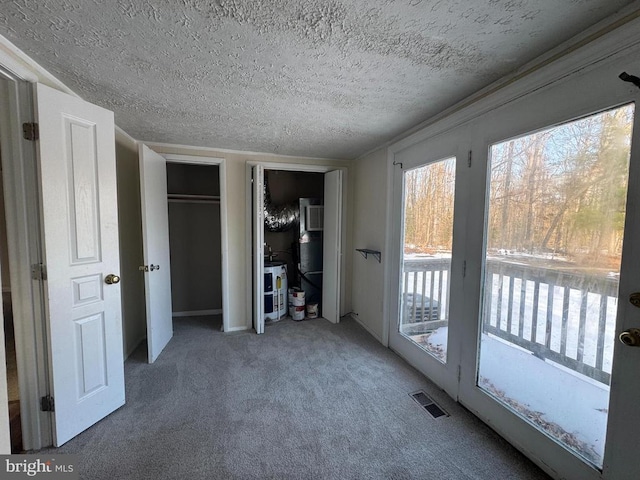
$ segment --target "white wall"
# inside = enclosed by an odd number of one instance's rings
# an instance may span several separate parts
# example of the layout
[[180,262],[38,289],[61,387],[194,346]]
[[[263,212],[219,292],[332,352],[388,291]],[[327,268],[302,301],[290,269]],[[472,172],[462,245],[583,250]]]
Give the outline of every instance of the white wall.
[[354,162],[353,217],[352,226],[353,248],[365,248],[382,251],[382,263],[370,256],[366,259],[356,251],[353,257],[351,291],[353,315],[369,332],[382,342],[383,336],[384,259],[385,253],[384,248],[386,230],[387,198],[387,148],[382,148]]
[[[228,221],[227,230],[229,250],[227,254],[229,265],[229,284],[223,286],[229,291],[229,302],[227,316],[230,330],[247,328],[251,322],[251,305],[246,303],[247,293],[251,288],[251,284],[247,285],[247,274],[251,259],[246,257],[247,239],[251,232],[247,231],[246,178],[246,165],[248,161],[267,163],[285,163],[311,165],[327,165],[339,167],[349,167],[350,163],[346,161],[330,160],[316,160],[303,158],[235,152],[231,153],[223,150],[202,149],[186,147],[151,145],[154,150],[162,154],[175,154],[192,155],[217,158],[222,158],[226,160],[225,177],[220,180],[225,184],[227,195],[226,204],[228,209],[227,216]],[[346,298],[344,304],[347,309],[351,308],[350,298]],[[345,280],[348,284],[351,272],[347,271]],[[345,250],[347,257],[351,254],[349,246]]]

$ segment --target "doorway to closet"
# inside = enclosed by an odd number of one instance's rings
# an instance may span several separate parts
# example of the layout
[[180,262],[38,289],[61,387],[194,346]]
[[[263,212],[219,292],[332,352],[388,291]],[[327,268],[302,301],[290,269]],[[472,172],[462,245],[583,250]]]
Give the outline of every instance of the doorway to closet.
[[167,162],[167,191],[169,231],[172,313],[175,322],[188,317],[215,330],[223,330],[222,313],[222,265],[220,191],[220,169],[218,165],[199,165]]
[[190,318],[209,323],[206,328],[228,331],[227,304],[228,270],[224,253],[226,249],[225,159],[172,154],[160,155],[144,144],[140,148],[140,168],[143,245],[143,264],[139,269],[144,270],[148,355],[148,363],[153,363],[173,336],[174,311],[176,318]]
[[[324,206],[324,175],[320,173],[271,170],[264,171],[265,192],[265,220],[264,224],[265,262],[265,279],[269,278],[270,273],[275,268],[283,278],[287,279],[286,285],[281,284],[280,288],[267,279],[264,289],[265,295],[265,321],[276,321],[290,315],[295,321],[310,317],[303,306],[310,306],[311,316],[315,317],[322,309],[323,247],[323,226],[321,222]],[[288,288],[297,291],[300,298],[299,305],[288,306]]]
[[[257,334],[264,333],[265,322],[273,322],[285,317],[297,320],[321,317],[335,323],[339,322],[341,310],[343,262],[342,256],[343,234],[343,169],[323,166],[294,166],[287,164],[248,164],[247,177],[251,187],[248,191],[251,223],[251,242],[250,253],[252,257],[251,275],[252,285],[253,326]],[[276,255],[283,255],[280,261]],[[287,278],[286,287],[283,278]]]

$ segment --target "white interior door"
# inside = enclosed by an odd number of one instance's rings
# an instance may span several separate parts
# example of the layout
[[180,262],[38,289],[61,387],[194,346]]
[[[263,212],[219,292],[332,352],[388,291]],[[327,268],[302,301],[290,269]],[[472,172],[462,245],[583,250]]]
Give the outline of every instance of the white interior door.
[[36,90],[37,118],[40,132],[39,159],[47,279],[45,283],[47,298],[50,368],[55,406],[53,427],[54,445],[60,446],[125,403],[120,285],[116,282],[119,269],[119,255],[114,128],[114,113],[37,83]]
[[254,281],[253,290],[254,299],[253,304],[253,325],[257,334],[263,334],[265,321],[264,312],[264,207],[264,167],[261,165],[257,165],[252,168],[252,185],[253,189],[252,193],[253,205],[252,237],[253,277]]
[[323,243],[323,270],[322,293],[322,316],[333,323],[338,323],[340,319],[340,269],[342,254],[341,246],[342,230],[342,170],[336,170],[324,174],[324,220]]
[[153,364],[173,336],[171,293],[170,258],[168,219],[166,159],[142,144],[139,149],[143,238],[144,271],[145,281],[147,325],[148,362]]

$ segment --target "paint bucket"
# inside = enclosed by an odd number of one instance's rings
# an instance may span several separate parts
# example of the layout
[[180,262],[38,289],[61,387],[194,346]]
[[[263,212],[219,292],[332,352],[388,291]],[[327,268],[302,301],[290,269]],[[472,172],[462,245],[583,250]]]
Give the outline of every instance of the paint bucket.
[[299,321],[304,319],[305,317],[305,306],[303,305],[301,306],[290,306],[289,309],[289,313],[291,317],[294,321]]
[[317,318],[318,316],[318,304],[316,303],[310,303],[306,305],[307,317],[308,318]]
[[289,289],[288,294],[288,303],[290,307],[292,306],[296,307],[305,306],[305,292],[302,290],[296,287]]

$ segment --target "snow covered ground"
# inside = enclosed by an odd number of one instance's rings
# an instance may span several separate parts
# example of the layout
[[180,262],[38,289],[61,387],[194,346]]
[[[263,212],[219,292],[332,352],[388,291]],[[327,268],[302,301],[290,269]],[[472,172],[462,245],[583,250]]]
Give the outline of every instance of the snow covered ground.
[[510,398],[533,412],[540,412],[544,421],[555,423],[566,432],[571,434],[591,448],[601,463],[604,450],[610,387],[536,357],[530,353],[484,333],[481,339],[481,348],[479,374],[482,380],[490,383]]

